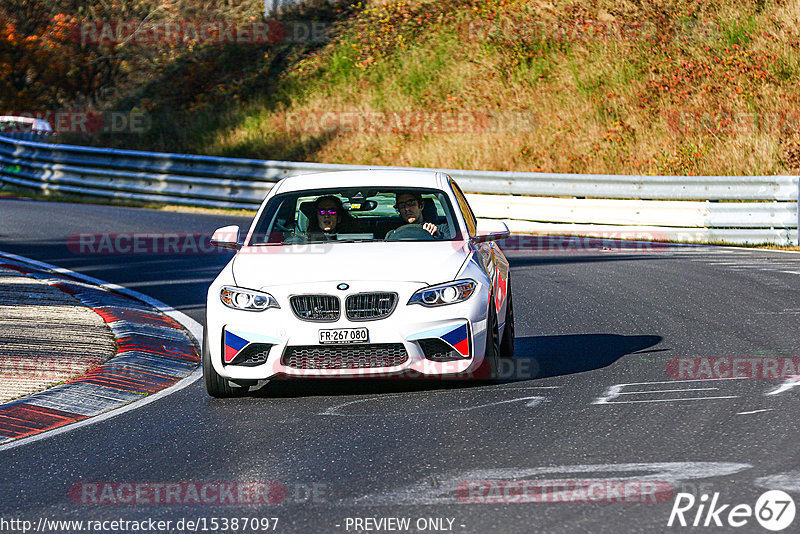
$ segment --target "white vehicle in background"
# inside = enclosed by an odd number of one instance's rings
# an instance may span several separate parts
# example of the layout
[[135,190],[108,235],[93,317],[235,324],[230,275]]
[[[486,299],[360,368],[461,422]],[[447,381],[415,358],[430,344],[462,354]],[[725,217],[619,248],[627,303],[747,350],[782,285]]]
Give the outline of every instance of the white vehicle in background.
[[[514,355],[514,330],[509,263],[495,242],[510,235],[503,221],[476,219],[458,186],[447,174],[425,171],[349,171],[288,177],[277,183],[266,198],[242,242],[236,225],[217,230],[211,240],[215,245],[238,250],[208,290],[203,355],[203,372],[208,393],[218,398],[242,394],[260,381],[276,378],[329,377],[440,377],[491,378],[496,372],[500,358]],[[322,233],[318,225],[329,225],[331,217],[340,221],[334,233]],[[405,217],[413,208],[421,211],[420,218]]]
[[26,117],[0,115],[0,136],[4,136],[22,140],[37,141],[43,140],[52,135],[52,127],[46,120]]

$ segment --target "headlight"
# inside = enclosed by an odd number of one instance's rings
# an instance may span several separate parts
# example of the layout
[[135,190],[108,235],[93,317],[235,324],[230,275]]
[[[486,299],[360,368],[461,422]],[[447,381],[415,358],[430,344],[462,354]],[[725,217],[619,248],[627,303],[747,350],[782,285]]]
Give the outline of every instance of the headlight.
[[225,286],[221,288],[220,299],[226,306],[234,309],[250,311],[261,311],[270,308],[281,308],[275,299],[270,294],[257,291],[235,287]]
[[409,300],[408,304],[420,304],[424,306],[430,307],[446,305],[461,302],[469,298],[475,291],[478,284],[472,280],[461,280],[427,287],[416,292]]

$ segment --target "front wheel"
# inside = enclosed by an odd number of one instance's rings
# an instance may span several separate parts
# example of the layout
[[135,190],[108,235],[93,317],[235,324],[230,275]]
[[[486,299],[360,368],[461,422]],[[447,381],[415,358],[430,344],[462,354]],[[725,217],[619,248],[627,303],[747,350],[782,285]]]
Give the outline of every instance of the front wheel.
[[511,283],[510,274],[507,283],[507,301],[505,319],[505,325],[502,340],[500,344],[500,357],[505,358],[513,358],[515,350],[515,344],[514,339],[515,335],[514,318]]
[[497,379],[499,366],[499,337],[497,325],[496,310],[495,312],[493,301],[490,301],[489,310],[487,320],[486,343],[483,362],[477,371],[475,376],[479,380],[484,380],[491,381]]
[[214,370],[211,359],[208,343],[208,335],[207,328],[204,326],[203,337],[202,366],[204,381],[208,394],[216,398],[228,398],[240,396],[246,394],[249,390],[248,386],[241,387],[231,386],[228,380],[220,375]]

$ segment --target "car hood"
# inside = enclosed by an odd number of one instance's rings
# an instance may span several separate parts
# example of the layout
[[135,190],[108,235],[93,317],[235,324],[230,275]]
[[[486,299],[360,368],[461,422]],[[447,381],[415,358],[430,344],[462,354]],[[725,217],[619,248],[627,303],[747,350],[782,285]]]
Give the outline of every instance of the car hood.
[[268,286],[286,285],[319,281],[404,281],[431,284],[449,281],[457,276],[468,254],[463,242],[391,242],[312,244],[284,246],[259,246],[245,247],[238,252],[233,261],[233,275],[237,286],[256,289]]

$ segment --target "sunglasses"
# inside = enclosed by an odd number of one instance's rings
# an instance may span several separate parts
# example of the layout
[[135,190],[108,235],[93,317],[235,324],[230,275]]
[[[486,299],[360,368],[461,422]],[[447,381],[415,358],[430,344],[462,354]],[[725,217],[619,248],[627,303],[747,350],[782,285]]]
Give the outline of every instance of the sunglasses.
[[395,208],[399,210],[404,208],[416,206],[418,204],[418,200],[407,200],[409,201],[399,202],[395,203]]
[[335,215],[337,214],[337,210],[333,209],[327,209],[329,210],[321,209],[317,211],[320,216],[331,215]]

